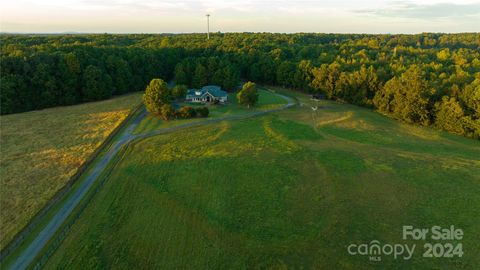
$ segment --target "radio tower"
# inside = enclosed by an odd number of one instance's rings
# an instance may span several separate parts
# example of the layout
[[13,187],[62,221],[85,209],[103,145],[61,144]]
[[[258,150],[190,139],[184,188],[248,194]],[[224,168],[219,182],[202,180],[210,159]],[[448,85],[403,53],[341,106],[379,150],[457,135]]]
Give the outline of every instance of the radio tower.
[[210,14],[208,14],[206,15],[207,19],[207,41],[209,38],[209,20]]

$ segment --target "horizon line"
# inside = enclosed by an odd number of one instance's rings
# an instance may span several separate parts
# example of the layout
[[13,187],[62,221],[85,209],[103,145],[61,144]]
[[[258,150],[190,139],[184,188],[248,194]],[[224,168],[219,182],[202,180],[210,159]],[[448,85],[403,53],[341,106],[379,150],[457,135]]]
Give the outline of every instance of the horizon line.
[[[301,32],[303,31],[295,32],[286,32],[264,31],[229,31],[227,32],[217,31],[215,32],[209,32],[212,34],[230,34],[228,33],[237,34],[285,34],[289,35],[294,34],[347,34],[370,35],[408,35],[431,34],[480,34],[480,32],[471,31],[457,32],[427,32],[417,32],[413,33],[399,32],[395,33],[391,32],[378,32],[374,33],[360,32]],[[94,32],[65,31],[59,32],[30,32],[4,31],[0,31],[1,36],[2,35],[6,34],[15,35],[80,35],[108,34],[109,35],[128,35],[132,34],[145,35],[166,35],[205,34],[208,32],[108,32],[104,31]]]

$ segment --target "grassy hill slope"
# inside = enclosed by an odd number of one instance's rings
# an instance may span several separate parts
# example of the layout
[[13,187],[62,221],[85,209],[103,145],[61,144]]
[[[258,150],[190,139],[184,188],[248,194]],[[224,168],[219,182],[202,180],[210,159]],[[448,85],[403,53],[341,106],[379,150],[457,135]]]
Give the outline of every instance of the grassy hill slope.
[[[310,100],[299,94],[300,106],[270,115],[242,121],[218,123],[145,139],[132,145],[100,191],[93,200],[47,265],[47,269],[123,268],[148,269],[287,269],[372,269],[381,268],[404,269],[472,269],[479,264],[480,245],[474,237],[480,233],[480,218],[476,213],[480,204],[480,142],[425,128],[402,124],[365,109],[323,101],[316,114],[312,113]],[[346,246],[378,240],[383,243],[404,243],[401,233],[403,224],[427,229],[434,225],[447,226],[454,225],[463,229],[466,237],[462,241],[465,253],[462,258],[442,259],[422,258],[424,241],[404,241],[410,244],[417,243],[417,250],[411,260],[394,259],[384,255],[381,262],[370,262],[366,256],[350,256]]]
[[141,94],[131,94],[109,100],[79,105],[55,108],[4,116],[0,117],[1,130],[0,143],[1,147],[0,156],[0,204],[2,210],[0,216],[0,248],[4,247],[12,238],[70,178],[94,151],[125,118],[134,107],[140,103]]

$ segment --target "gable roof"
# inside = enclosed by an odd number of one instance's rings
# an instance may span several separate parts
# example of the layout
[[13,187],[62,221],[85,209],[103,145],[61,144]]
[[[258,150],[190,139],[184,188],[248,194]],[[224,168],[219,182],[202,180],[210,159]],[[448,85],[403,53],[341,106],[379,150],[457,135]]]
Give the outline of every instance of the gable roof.
[[197,97],[201,97],[208,93],[214,97],[220,98],[221,97],[225,97],[228,95],[226,91],[221,90],[221,87],[214,85],[208,85],[210,86],[205,86],[200,89],[189,89],[187,93],[187,98]]
[[202,90],[209,93],[214,96],[217,97],[222,97],[227,96],[227,92],[222,90],[220,86],[210,85],[208,86],[206,86],[202,87]]

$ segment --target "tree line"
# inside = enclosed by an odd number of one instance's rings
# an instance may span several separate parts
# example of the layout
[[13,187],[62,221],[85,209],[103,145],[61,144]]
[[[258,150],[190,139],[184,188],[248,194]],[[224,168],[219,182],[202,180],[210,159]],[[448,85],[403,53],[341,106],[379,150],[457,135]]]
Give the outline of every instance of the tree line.
[[1,75],[0,82],[1,114],[8,114],[63,105],[69,105],[92,101],[107,99],[113,96],[142,90],[152,77],[172,77],[177,58],[182,56],[184,50],[172,49],[163,49],[147,50],[135,48],[108,48],[89,46],[72,46],[67,49],[62,47],[36,50],[22,50],[10,44],[2,46],[0,65]]
[[113,95],[143,90],[152,78],[160,78],[197,88],[207,84],[216,84],[229,91],[238,91],[240,79],[291,88],[310,93],[323,93],[329,98],[373,108],[385,114],[403,121],[440,128],[454,133],[476,138],[480,137],[480,33],[453,34],[383,35],[333,34],[216,33],[207,41],[203,34],[156,35],[1,35],[1,113],[5,114],[108,98]]

